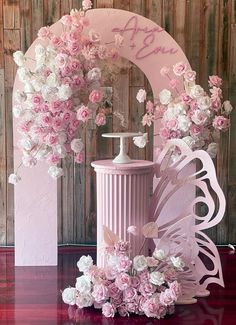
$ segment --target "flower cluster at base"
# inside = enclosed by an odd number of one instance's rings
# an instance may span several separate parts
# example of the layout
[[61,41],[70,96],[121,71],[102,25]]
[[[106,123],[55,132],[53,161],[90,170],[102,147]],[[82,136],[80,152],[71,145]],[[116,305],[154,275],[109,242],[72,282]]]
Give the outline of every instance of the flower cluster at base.
[[[61,34],[57,34],[48,26],[41,28],[38,33],[38,37],[41,41],[36,44],[34,58],[28,57],[20,51],[16,51],[13,56],[15,62],[19,67],[17,73],[19,80],[23,85],[22,90],[17,90],[14,97],[13,115],[18,119],[17,130],[21,135],[17,145],[23,154],[21,165],[28,167],[33,167],[41,160],[45,161],[49,166],[48,172],[55,180],[64,173],[59,166],[61,159],[67,156],[75,156],[75,163],[81,163],[84,158],[84,145],[81,137],[84,124],[92,119],[98,127],[105,124],[107,113],[101,77],[102,73],[100,67],[104,60],[113,62],[118,56],[117,48],[104,46],[101,41],[101,35],[93,29],[89,29],[89,21],[84,11],[73,9],[68,15],[63,16],[60,20],[62,27]],[[15,184],[21,179],[17,170],[15,174],[10,175],[9,182]],[[91,7],[93,3],[89,0],[84,0],[82,4],[85,11]],[[114,43],[116,47],[121,47],[120,41],[116,43],[120,35],[116,34]],[[31,61],[31,66],[26,62]]]
[[66,288],[62,293],[62,298],[64,302],[70,305],[77,305],[78,309],[91,306],[102,309],[103,315],[107,317],[114,317],[116,313],[123,317],[133,314],[143,315],[154,318],[164,318],[165,315],[174,313],[174,306],[181,292],[179,283],[177,281],[177,272],[182,270],[184,266],[183,261],[178,257],[173,256],[170,258],[165,257],[164,251],[156,249],[151,257],[146,257],[142,255],[135,256],[132,260],[129,256],[130,251],[129,242],[118,241],[109,252],[107,259],[107,264],[105,268],[97,267],[90,256],[82,256],[76,265],[84,275],[77,277],[75,287]]
[[141,103],[146,102],[146,112],[142,119],[142,124],[151,126],[155,119],[160,119],[162,124],[159,134],[162,140],[163,145],[170,139],[183,139],[189,146],[192,150],[201,149],[206,150],[213,159],[217,153],[219,136],[221,132],[228,130],[230,123],[229,116],[232,110],[232,106],[228,100],[222,102],[222,79],[214,75],[209,77],[208,83],[209,85],[209,94],[199,85],[195,83],[196,76],[196,72],[191,70],[186,63],[180,62],[170,67],[163,67],[160,72],[162,76],[168,78],[169,82],[169,89],[164,89],[160,92],[158,101],[154,103],[147,99],[147,94],[144,89],[140,89],[137,94],[137,100]]

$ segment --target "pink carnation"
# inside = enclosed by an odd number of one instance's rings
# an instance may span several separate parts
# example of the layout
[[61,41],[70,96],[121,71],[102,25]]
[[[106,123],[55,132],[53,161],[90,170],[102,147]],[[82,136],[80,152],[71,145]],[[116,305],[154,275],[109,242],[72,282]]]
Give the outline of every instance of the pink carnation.
[[51,37],[52,33],[50,30],[51,29],[47,26],[40,28],[40,30],[38,32],[38,37],[42,39],[46,39]]
[[99,90],[93,90],[90,94],[89,96],[89,100],[93,103],[101,102],[101,101],[103,98],[103,92]]
[[77,119],[82,121],[83,122],[87,122],[90,118],[91,120],[92,114],[92,110],[87,107],[83,105],[77,110]]
[[103,304],[102,308],[102,312],[105,317],[114,317],[116,310],[115,308],[111,303],[107,302],[104,304]]
[[230,123],[229,119],[222,116],[216,116],[214,119],[212,124],[214,128],[218,130],[222,130],[223,131],[228,129],[230,125]]
[[208,82],[211,87],[220,87],[222,84],[222,79],[216,75],[211,75],[213,76],[209,76],[209,78]]

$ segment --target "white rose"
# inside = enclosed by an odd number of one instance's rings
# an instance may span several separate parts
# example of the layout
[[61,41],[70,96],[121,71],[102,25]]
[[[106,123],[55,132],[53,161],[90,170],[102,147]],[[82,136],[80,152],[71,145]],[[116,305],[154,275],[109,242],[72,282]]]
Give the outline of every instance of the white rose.
[[192,150],[196,142],[194,138],[190,136],[185,136],[187,137],[183,137],[182,139]]
[[88,255],[89,256],[85,256],[83,255],[79,260],[77,263],[77,267],[78,267],[80,272],[84,272],[88,271],[89,268],[93,265],[93,261],[92,257]]
[[155,272],[151,272],[150,274],[150,278],[149,281],[153,284],[158,286],[162,285],[165,281],[165,277],[163,273],[156,271]]
[[209,96],[202,96],[198,98],[197,99],[197,103],[200,110],[208,110],[210,108],[211,104],[211,100]]
[[84,145],[81,139],[73,139],[71,142],[71,149],[76,153],[77,153],[81,152],[84,146]]
[[18,175],[14,173],[13,173],[9,175],[8,179],[8,183],[15,185],[21,180],[21,177]]
[[80,309],[85,307],[89,307],[93,305],[94,300],[92,295],[90,294],[80,294],[77,296],[76,303],[76,304]]
[[148,141],[148,138],[147,133],[145,133],[141,136],[138,136],[133,138],[134,143],[136,146],[140,148],[144,148],[146,145]]
[[176,257],[172,256],[171,258],[170,256],[171,263],[172,261],[173,266],[180,270],[182,270],[185,265],[181,258],[180,257]]
[[91,80],[99,80],[101,77],[101,70],[98,68],[94,68],[90,70],[89,69],[87,76],[88,79]]
[[15,53],[14,51],[13,58],[15,62],[18,66],[23,66],[26,60],[24,55],[22,51],[16,51]]
[[35,144],[30,138],[26,137],[22,138],[18,143],[20,148],[29,151],[33,148]]
[[70,287],[65,289],[64,289],[62,293],[62,299],[64,303],[71,305],[75,305],[76,301],[76,298],[77,292],[76,288]]
[[138,255],[134,257],[133,262],[133,266],[136,271],[140,271],[139,272],[144,270],[147,269],[148,266],[146,257],[143,255]]
[[45,101],[49,101],[55,99],[57,91],[57,88],[53,88],[48,86],[49,85],[46,85],[42,86],[41,92],[42,96]]
[[62,176],[63,174],[63,169],[55,166],[50,166],[48,170],[49,175],[53,178],[56,179]]
[[173,113],[176,117],[180,115],[180,114],[184,115],[186,113],[184,104],[180,103],[177,103],[176,105],[175,103],[172,109]]
[[54,73],[49,73],[51,74],[47,77],[46,82],[49,87],[57,87],[59,84],[58,76]]
[[199,85],[194,85],[194,86],[190,88],[190,95],[191,97],[196,98],[200,97],[204,95],[204,89]]
[[164,260],[166,256],[165,257],[165,253],[162,249],[158,249],[156,247],[153,253],[153,257],[161,261],[162,260]]
[[229,100],[227,100],[223,102],[223,106],[224,110],[227,114],[230,114],[233,108]]
[[118,263],[119,257],[114,255],[109,255],[107,261],[107,266],[112,267],[116,267]]
[[181,131],[186,132],[188,131],[190,126],[191,126],[191,122],[189,118],[185,115],[181,115],[179,116],[178,117],[178,127]]
[[209,154],[212,159],[216,158],[216,157],[218,150],[218,144],[213,142],[209,144],[207,150],[206,150],[208,154]]
[[62,100],[66,100],[72,95],[72,91],[69,85],[63,85],[59,87],[58,88],[58,98]]
[[27,82],[24,84],[24,92],[27,93],[33,93],[35,90],[31,83]]
[[24,82],[28,82],[30,79],[31,75],[29,70],[23,67],[20,67],[17,71],[18,76],[20,81]]
[[164,89],[159,93],[159,97],[161,104],[165,105],[169,104],[172,98],[172,95],[170,91],[166,89]]
[[138,94],[137,92],[136,99],[137,99],[139,103],[143,103],[146,99],[146,95],[147,95],[145,90],[143,89],[139,89]]
[[75,286],[78,291],[82,294],[85,294],[90,293],[91,289],[91,284],[89,276],[85,275],[83,275],[81,276],[76,279],[76,284]]

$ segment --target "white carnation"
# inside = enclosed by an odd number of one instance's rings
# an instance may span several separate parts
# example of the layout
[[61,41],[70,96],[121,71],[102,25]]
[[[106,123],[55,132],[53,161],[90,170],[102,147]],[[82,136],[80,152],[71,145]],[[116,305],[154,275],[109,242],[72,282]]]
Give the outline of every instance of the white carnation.
[[147,269],[148,266],[146,257],[143,255],[138,255],[134,257],[133,262],[133,266],[136,271],[140,271],[139,272],[144,270]]
[[76,153],[77,153],[81,152],[84,146],[84,145],[81,139],[73,139],[71,142],[71,149]]
[[88,271],[88,270],[93,264],[93,260],[91,256],[90,255],[86,256],[83,255],[79,260],[77,263],[77,267],[79,268],[80,272],[84,272]]
[[166,89],[164,89],[159,93],[159,97],[161,104],[165,105],[169,104],[172,98],[172,95],[170,91]]
[[165,253],[162,249],[158,249],[156,247],[153,253],[153,257],[161,261],[162,260],[164,260],[166,256],[165,257]]
[[213,142],[209,144],[207,150],[206,150],[208,154],[209,154],[212,159],[216,158],[216,157],[218,150],[218,144]]
[[172,256],[171,258],[170,256],[171,263],[172,261],[173,266],[180,270],[182,270],[185,265],[185,264],[180,257],[176,257]]
[[64,303],[71,305],[75,305],[76,301],[77,292],[76,288],[71,287],[64,289],[64,291],[62,293],[62,299]]
[[21,177],[18,175],[14,173],[13,173],[9,175],[8,179],[8,183],[15,185],[21,180]]
[[151,272],[150,275],[150,279],[149,281],[153,284],[158,286],[162,285],[165,281],[165,277],[163,273],[156,271],[155,272]]
[[58,88],[58,92],[57,94],[59,99],[63,100],[67,100],[72,94],[72,91],[69,85],[63,85],[59,87]]
[[78,291],[82,294],[85,294],[90,293],[91,289],[91,284],[89,276],[85,275],[83,275],[81,276],[76,279],[76,284],[75,286]]
[[188,131],[190,126],[191,126],[191,122],[189,118],[185,115],[181,115],[179,116],[178,117],[178,127],[181,131],[186,132]]
[[148,141],[148,137],[147,133],[145,133],[141,136],[133,137],[134,144],[138,147],[140,148],[144,148],[146,145]]
[[63,174],[63,169],[59,167],[54,166],[50,166],[48,170],[49,175],[53,178],[56,179],[62,176]]
[[24,55],[22,51],[16,51],[15,53],[14,51],[13,58],[15,62],[18,66],[23,66],[26,60]]

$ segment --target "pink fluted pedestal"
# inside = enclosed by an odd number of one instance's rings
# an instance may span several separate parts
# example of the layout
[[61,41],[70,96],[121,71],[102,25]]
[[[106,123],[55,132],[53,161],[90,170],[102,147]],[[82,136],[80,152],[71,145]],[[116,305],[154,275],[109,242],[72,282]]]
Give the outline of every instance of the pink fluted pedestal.
[[[135,160],[128,164],[115,164],[110,160],[93,161],[92,165],[95,169],[97,177],[97,266],[104,266],[103,243],[103,233],[102,228],[104,224],[115,233],[123,240],[130,240],[132,248],[133,255],[138,254],[143,241],[143,236],[133,236],[129,237],[127,233],[127,226],[134,225],[140,228],[148,221],[148,211],[149,203],[152,192],[152,184],[154,163],[150,161]],[[143,252],[141,253],[147,253],[147,246]]]

